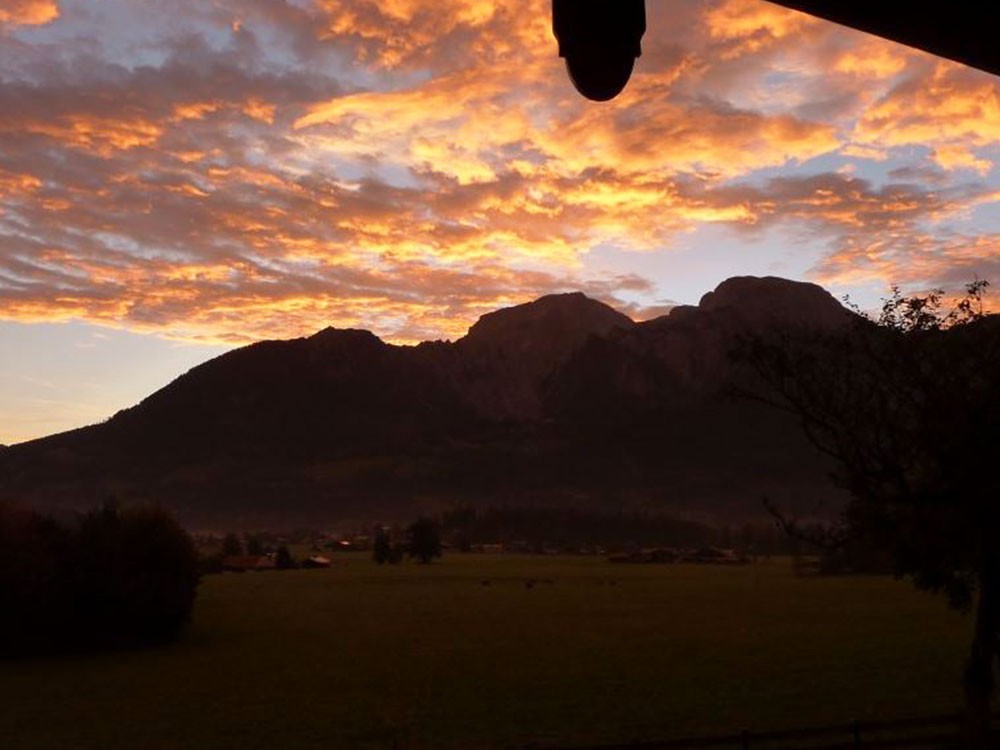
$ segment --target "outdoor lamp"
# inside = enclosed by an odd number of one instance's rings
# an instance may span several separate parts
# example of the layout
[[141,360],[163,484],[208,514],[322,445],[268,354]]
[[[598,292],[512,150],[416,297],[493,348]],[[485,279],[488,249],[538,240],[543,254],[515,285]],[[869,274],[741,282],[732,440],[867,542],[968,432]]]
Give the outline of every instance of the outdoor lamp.
[[635,59],[641,55],[641,39],[646,27],[644,0],[552,0],[553,33],[558,41],[559,56],[565,58],[569,77],[578,91],[587,98],[597,101],[609,101],[623,90],[632,72]]

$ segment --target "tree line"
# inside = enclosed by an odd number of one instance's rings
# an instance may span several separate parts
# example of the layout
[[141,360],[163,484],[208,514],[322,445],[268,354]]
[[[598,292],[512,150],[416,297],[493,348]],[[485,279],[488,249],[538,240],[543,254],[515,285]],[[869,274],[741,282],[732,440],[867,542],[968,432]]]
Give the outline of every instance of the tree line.
[[716,545],[759,555],[791,555],[806,552],[809,545],[784,534],[770,522],[751,522],[721,526],[676,518],[663,513],[640,511],[613,511],[598,509],[506,505],[481,508],[468,505],[452,508],[441,515],[443,535],[450,546],[465,552],[480,544],[497,543],[514,546],[520,551],[539,553],[553,551],[571,553],[596,550],[617,551],[656,546],[685,547]]

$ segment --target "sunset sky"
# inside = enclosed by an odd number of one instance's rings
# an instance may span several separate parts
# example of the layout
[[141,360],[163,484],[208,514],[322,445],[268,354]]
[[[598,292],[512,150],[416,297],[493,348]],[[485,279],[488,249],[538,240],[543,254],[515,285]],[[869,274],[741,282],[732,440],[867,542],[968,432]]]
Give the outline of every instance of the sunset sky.
[[553,292],[580,289],[639,319],[656,316],[673,303],[693,303],[729,275],[770,274],[814,281],[871,307],[893,282],[911,290],[958,287],[977,276],[1000,282],[1000,79],[756,0],[650,0],[643,55],[625,92],[610,104],[589,103],[572,90],[551,34],[549,0],[0,0],[0,443],[12,443],[105,419],[213,355],[256,340],[307,335],[326,326],[367,328],[393,343],[459,337],[482,313]]

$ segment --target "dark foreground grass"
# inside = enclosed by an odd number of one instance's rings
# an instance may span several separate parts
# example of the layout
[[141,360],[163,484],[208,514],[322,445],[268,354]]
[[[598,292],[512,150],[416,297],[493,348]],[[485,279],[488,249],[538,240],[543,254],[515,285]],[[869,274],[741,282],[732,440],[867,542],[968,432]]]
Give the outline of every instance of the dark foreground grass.
[[312,748],[505,748],[530,743],[582,743],[656,738],[949,712],[960,704],[959,672],[971,623],[935,598],[883,577],[807,579],[793,576],[786,560],[740,568],[611,565],[598,558],[529,558],[452,555],[430,566],[377,567],[362,556],[345,558],[331,570],[213,576],[202,583],[193,624],[180,643],[163,649],[0,665],[0,746],[11,750],[170,749],[294,750]]

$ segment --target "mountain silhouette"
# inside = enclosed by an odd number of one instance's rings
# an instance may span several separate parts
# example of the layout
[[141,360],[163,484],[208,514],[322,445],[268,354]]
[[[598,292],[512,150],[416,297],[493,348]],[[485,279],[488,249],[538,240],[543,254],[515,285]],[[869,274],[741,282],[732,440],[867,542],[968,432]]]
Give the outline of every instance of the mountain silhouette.
[[716,522],[733,522],[759,515],[763,493],[802,513],[837,507],[838,497],[825,480],[827,467],[788,418],[759,405],[726,397],[731,372],[729,352],[740,335],[767,327],[840,325],[852,315],[820,286],[774,278],[730,278],[694,306],[679,306],[663,317],[640,323],[581,293],[552,295],[485,315],[460,340],[394,347],[367,331],[326,329],[303,339],[259,342],[208,361],[106,422],[0,450],[0,496],[60,511],[84,508],[113,495],[125,500],[150,500],[164,504],[192,526],[288,526],[413,517],[457,504],[520,504],[658,510]]

